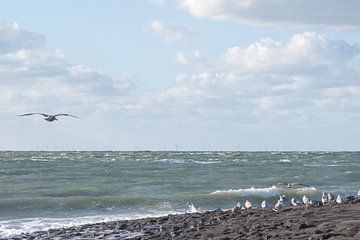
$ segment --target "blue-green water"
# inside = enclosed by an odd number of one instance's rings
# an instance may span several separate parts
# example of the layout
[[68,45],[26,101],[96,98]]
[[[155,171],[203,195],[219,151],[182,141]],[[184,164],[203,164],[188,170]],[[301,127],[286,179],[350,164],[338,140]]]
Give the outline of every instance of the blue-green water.
[[[317,200],[323,190],[343,195],[355,195],[360,187],[360,152],[0,152],[0,237],[22,232],[101,221],[135,218],[193,211],[201,211],[215,209],[219,207],[224,209],[233,207],[239,200],[242,204],[247,199],[258,205],[264,198],[273,203],[278,195],[282,194],[300,199],[304,193]],[[312,187],[289,188],[276,184],[280,182],[294,182],[307,184]]]

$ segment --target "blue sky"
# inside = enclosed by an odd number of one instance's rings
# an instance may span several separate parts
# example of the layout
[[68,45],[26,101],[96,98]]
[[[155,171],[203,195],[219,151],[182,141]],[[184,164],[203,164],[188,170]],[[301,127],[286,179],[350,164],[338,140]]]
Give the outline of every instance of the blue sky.
[[[359,1],[325,0],[314,1],[244,0],[206,0],[78,1],[13,1],[3,1],[0,10],[0,108],[0,150],[243,150],[359,150],[360,91],[359,38],[360,18],[356,10],[360,7]],[[64,118],[51,124],[36,116],[20,118],[15,115],[27,112],[68,113],[79,115],[82,119]]]

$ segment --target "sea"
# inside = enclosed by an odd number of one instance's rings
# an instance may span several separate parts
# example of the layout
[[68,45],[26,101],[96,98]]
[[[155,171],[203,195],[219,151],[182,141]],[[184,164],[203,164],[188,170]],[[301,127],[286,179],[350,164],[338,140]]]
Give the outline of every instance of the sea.
[[[24,152],[2,151],[0,155],[0,238],[10,237],[18,234],[99,222],[132,219],[173,214],[231,208],[238,202],[243,205],[249,199],[256,208],[265,199],[270,205],[276,202],[278,195],[286,195],[288,203],[293,196],[300,201],[304,194],[317,201],[324,191],[343,196],[356,195],[360,187],[360,152],[239,152],[207,151],[201,152],[179,151],[129,151],[71,151],[67,152],[55,151],[28,151]],[[289,189],[285,183],[299,183]]]

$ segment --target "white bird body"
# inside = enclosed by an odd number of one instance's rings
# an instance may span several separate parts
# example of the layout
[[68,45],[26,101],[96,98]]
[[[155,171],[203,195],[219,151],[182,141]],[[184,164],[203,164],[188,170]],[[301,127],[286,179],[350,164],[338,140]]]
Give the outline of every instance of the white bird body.
[[239,213],[241,209],[241,205],[239,201],[232,209],[232,211],[231,209],[232,213]]
[[267,206],[266,200],[263,200],[261,204],[262,209],[265,209]]
[[276,204],[275,205],[276,210],[277,209],[282,207],[283,205],[283,201],[282,200],[278,200]]
[[283,202],[280,198],[275,205],[273,209],[273,210],[277,212],[279,209],[283,207]]
[[250,201],[246,200],[245,205],[244,203],[245,209],[251,209],[252,207],[252,205]]
[[334,201],[335,199],[333,195],[329,192],[328,194],[327,192],[328,203],[329,201],[329,203]]
[[58,116],[71,116],[69,117],[79,118],[79,117],[69,114],[64,113],[52,115],[43,113],[25,113],[27,114],[22,114],[17,116],[24,116],[37,115],[41,115],[45,117],[44,120],[51,122],[52,122],[59,119],[55,118]]
[[328,204],[328,197],[327,197],[325,192],[323,192],[321,199],[322,204],[325,205],[327,202]]
[[295,198],[292,198],[291,200],[291,204],[294,206],[298,206],[297,202],[296,202]]
[[302,201],[303,199],[303,203],[307,206],[310,205],[310,201],[312,201],[305,195],[304,194]]
[[336,201],[339,205],[340,204],[342,203],[342,199],[340,195],[337,195]]

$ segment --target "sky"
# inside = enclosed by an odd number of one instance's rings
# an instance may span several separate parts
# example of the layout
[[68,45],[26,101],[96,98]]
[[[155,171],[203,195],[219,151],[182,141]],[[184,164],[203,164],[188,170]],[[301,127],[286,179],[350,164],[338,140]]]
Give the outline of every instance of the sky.
[[[106,0],[63,0],[59,1],[21,0],[2,0],[0,13],[0,150],[163,150],[288,151],[360,151],[360,14],[360,0],[291,0]],[[75,114],[81,118],[59,117],[59,121],[47,122],[39,115],[20,117],[16,115],[31,112]]]

